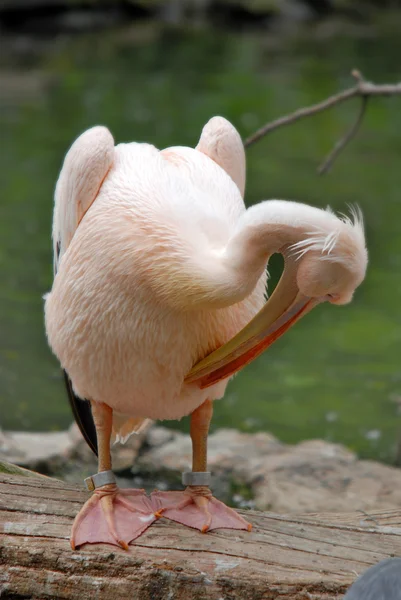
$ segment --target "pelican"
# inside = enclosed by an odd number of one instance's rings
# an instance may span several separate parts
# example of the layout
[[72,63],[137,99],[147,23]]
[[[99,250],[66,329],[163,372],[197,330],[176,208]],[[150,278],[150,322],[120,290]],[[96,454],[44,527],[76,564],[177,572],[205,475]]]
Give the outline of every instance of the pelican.
[[[53,226],[54,264],[55,275],[51,291],[45,298],[45,324],[49,345],[62,366],[73,410],[84,436],[98,456],[98,473],[87,479],[87,487],[94,492],[75,519],[71,534],[72,549],[86,543],[104,542],[126,547],[161,515],[204,532],[217,528],[248,529],[252,527],[240,515],[212,496],[207,465],[207,439],[214,401],[223,396],[230,377],[261,353],[318,303],[347,304],[364,278],[368,262],[361,211],[354,210],[350,218],[293,201],[266,200],[247,209],[244,204],[245,176],[245,153],[239,132],[223,117],[214,117],[204,127],[196,149],[178,146],[160,150],[147,143],[115,144],[109,129],[99,125],[84,132],[68,149],[56,187]],[[192,470],[183,474],[184,492],[153,492],[149,498],[142,490],[118,489],[112,470],[110,445],[139,430],[148,419],[177,420],[189,414],[193,451]],[[282,253],[285,263],[282,276],[268,302],[265,298],[266,266],[273,253]]]

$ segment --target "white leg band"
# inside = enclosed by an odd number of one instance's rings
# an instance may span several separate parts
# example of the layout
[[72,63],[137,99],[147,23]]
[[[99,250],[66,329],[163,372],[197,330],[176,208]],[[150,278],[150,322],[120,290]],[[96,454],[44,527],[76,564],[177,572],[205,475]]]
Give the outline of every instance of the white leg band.
[[193,486],[210,486],[211,482],[211,472],[183,472],[182,475],[182,484],[188,486],[186,485]]
[[108,484],[112,484],[116,483],[116,479],[114,473],[110,470],[106,471],[103,471],[89,477],[84,480],[88,491],[93,491],[97,488],[101,487]]

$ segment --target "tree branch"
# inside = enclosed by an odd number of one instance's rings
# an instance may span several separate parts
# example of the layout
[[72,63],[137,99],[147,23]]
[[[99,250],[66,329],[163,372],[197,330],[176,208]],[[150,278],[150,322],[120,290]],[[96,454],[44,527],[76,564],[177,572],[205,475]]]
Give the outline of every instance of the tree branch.
[[322,175],[330,170],[335,160],[348,143],[354,138],[358,131],[362,122],[367,106],[368,100],[368,96],[363,96],[361,102],[361,106],[356,120],[350,129],[335,145],[333,149],[318,169],[318,174]]
[[316,104],[306,107],[301,108],[289,114],[279,118],[265,125],[245,140],[244,145],[246,148],[254,144],[268,134],[277,129],[291,124],[301,119],[313,116],[342,103],[352,98],[358,97],[362,100],[360,110],[356,121],[346,135],[339,141],[319,168],[318,172],[322,174],[328,171],[340,153],[345,147],[356,135],[360,127],[364,117],[369,99],[374,96],[384,96],[401,95],[401,83],[391,84],[376,84],[366,81],[358,70],[353,70],[352,75],[356,80],[356,85],[330,97]]

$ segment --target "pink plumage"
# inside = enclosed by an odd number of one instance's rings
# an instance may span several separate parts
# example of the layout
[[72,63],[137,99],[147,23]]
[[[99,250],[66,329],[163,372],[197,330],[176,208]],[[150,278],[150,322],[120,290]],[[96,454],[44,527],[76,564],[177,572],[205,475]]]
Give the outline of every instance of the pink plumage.
[[[71,380],[75,394],[91,402],[99,445],[99,471],[111,473],[110,436],[123,441],[148,419],[178,419],[191,413],[191,435],[193,443],[193,466],[191,482],[206,474],[206,439],[212,412],[212,401],[222,397],[230,376],[257,356],[322,300],[341,305],[349,301],[366,274],[367,261],[362,216],[354,210],[352,219],[295,202],[270,200],[246,209],[243,198],[245,186],[245,156],[241,138],[233,126],[220,116],[207,122],[196,148],[174,147],[160,151],[151,145],[135,143],[115,145],[109,130],[97,126],[81,135],[69,150],[56,187],[53,230],[56,275],[51,292],[46,296],[45,319],[49,344]],[[101,485],[76,518],[70,544],[99,541],[116,543],[125,547],[162,514],[203,531],[217,527],[250,529],[248,522],[212,497],[208,485],[193,483],[182,493],[155,494],[150,501],[139,491],[132,491],[130,500],[113,484]],[[271,298],[265,303],[266,267],[270,256],[277,251],[285,256],[285,271]]]
[[[129,418],[178,419],[190,413],[208,397],[219,398],[224,394],[227,380],[209,390],[200,390],[198,386],[183,384],[184,377],[196,362],[227,341],[247,323],[263,305],[266,276],[262,267],[256,287],[245,299],[235,303],[237,290],[225,290],[218,296],[219,281],[213,282],[216,255],[224,249],[245,207],[238,187],[224,169],[202,152],[188,148],[173,148],[160,152],[149,144],[121,144],[112,149],[113,139],[104,127],[96,127],[83,134],[72,147],[66,160],[69,164],[69,174],[61,173],[56,192],[54,239],[66,237],[72,242],[65,244],[51,293],[46,298],[45,314],[48,339],[53,350],[68,373],[78,396],[107,403],[117,414],[115,419],[116,433],[128,434],[125,421]],[[234,160],[232,165],[244,180],[245,167],[241,141],[236,131],[224,119],[216,118],[208,125],[225,133],[224,148],[233,141],[239,147],[237,165]],[[63,236],[59,214],[74,222],[68,215],[75,209],[74,193],[80,196],[83,217],[77,230]],[[101,164],[95,178],[93,174],[94,155]],[[91,178],[91,194],[85,191],[85,177]],[[82,155],[90,146],[92,165]],[[92,198],[97,187],[96,202],[84,202],[87,196]]]

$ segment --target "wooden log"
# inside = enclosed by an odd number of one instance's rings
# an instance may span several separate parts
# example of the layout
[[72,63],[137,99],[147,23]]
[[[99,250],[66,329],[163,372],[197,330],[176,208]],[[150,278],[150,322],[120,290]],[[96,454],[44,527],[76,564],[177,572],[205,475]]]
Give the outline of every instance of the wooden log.
[[48,480],[51,478],[41,474],[13,464],[5,461],[0,461],[0,473],[11,475],[18,475],[28,477],[38,477],[45,478]]
[[110,545],[87,545],[75,552],[69,547],[69,534],[73,519],[88,494],[70,485],[49,479],[0,474],[0,598],[105,600],[130,599],[145,600],[288,600],[333,600],[342,596],[358,575],[383,558],[401,554],[401,509],[379,511],[369,515],[364,513],[287,516],[253,511],[241,511],[254,525],[252,533],[223,530],[203,534],[164,519],[159,520],[131,545],[128,553]]

